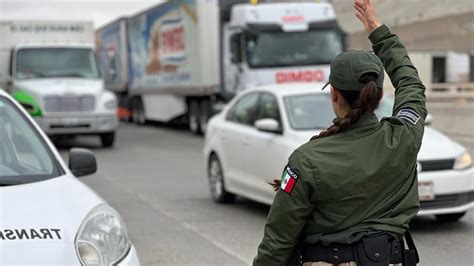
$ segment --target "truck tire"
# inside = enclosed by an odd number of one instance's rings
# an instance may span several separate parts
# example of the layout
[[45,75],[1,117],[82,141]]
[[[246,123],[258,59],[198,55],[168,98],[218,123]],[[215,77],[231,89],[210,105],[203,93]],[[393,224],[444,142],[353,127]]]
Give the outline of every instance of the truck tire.
[[140,97],[135,97],[132,101],[132,105],[131,103],[132,109],[132,120],[135,124],[140,125],[144,125],[146,122],[145,114],[143,105],[142,101]]
[[201,131],[201,132],[204,136],[205,132],[206,134],[207,124],[212,112],[211,111],[211,105],[210,101],[206,100],[204,100],[200,102],[200,109],[199,124]]
[[201,131],[200,124],[199,125],[200,109],[199,102],[196,100],[192,100],[188,102],[188,122],[189,128],[192,133],[200,135]]
[[103,147],[112,147],[114,143],[115,139],[115,132],[107,132],[109,133],[104,133],[100,134],[101,142]]

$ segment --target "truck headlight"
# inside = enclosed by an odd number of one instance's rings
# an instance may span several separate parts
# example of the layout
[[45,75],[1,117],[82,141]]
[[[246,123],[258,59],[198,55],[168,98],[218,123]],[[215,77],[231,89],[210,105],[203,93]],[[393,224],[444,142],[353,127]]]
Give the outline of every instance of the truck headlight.
[[105,108],[108,110],[115,110],[117,107],[117,101],[114,99],[110,100],[105,103]]
[[470,156],[469,152],[466,151],[456,158],[454,166],[454,169],[460,170],[465,169],[472,166],[473,163],[471,155]]
[[82,265],[113,265],[121,261],[129,251],[131,245],[128,239],[125,225],[118,213],[108,205],[103,204],[96,207],[89,213],[81,225],[76,236],[75,243],[76,251]]

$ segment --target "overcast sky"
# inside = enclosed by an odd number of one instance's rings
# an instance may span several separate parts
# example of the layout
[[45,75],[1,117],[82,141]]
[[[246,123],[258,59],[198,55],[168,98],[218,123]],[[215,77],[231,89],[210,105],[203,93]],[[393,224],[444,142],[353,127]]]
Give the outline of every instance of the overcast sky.
[[0,19],[19,19],[23,20],[28,19],[59,20],[89,20],[94,21],[96,28],[118,17],[122,16],[131,15],[164,1],[160,0],[0,0]]

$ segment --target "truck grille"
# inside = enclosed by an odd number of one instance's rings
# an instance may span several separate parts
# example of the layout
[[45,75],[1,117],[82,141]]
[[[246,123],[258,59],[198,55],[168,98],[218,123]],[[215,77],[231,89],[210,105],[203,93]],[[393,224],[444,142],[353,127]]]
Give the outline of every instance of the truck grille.
[[45,111],[50,112],[84,112],[93,111],[95,107],[95,100],[94,96],[88,95],[86,96],[46,96],[44,99],[44,105]]
[[419,164],[420,162],[422,168],[422,172],[434,171],[449,170],[453,169],[455,161],[454,159],[446,159],[444,160],[437,160],[423,161],[419,161]]
[[463,205],[474,201],[474,191],[470,192],[461,193],[457,194],[437,195],[436,195],[434,200],[430,201],[420,201],[420,208],[425,210],[427,209],[444,208],[455,207]]

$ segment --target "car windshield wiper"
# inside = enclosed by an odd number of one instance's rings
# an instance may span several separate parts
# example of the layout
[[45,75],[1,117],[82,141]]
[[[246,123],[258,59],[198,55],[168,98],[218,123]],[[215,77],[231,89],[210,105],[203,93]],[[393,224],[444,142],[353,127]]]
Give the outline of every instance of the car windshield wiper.
[[61,74],[52,74],[47,76],[50,77],[77,77],[84,78],[88,76],[80,73],[63,73]]
[[25,79],[29,79],[42,78],[46,77],[45,73],[37,71],[33,71],[29,70],[31,71],[20,72],[19,75],[25,75],[24,77],[20,77],[18,78]]

